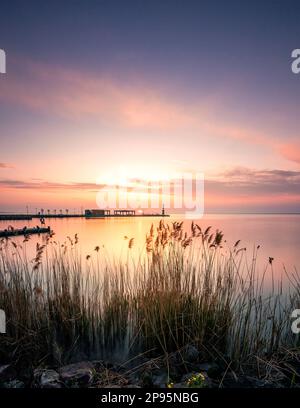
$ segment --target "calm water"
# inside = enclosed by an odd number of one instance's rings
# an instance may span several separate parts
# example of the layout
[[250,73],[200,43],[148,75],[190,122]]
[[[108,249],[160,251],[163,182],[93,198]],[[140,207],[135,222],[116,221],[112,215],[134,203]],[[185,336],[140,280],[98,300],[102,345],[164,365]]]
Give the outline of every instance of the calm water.
[[[274,258],[274,275],[279,278],[283,273],[283,264],[288,271],[295,268],[300,269],[299,249],[300,239],[300,215],[207,215],[199,220],[194,220],[203,228],[211,225],[214,229],[218,229],[224,232],[227,245],[232,246],[239,238],[241,242],[240,247],[247,247],[247,256],[251,259],[252,250],[258,245],[262,246],[259,252],[258,267],[262,271],[268,263],[269,256]],[[79,236],[80,247],[83,255],[92,254],[95,246],[100,246],[102,252],[108,256],[119,258],[127,254],[128,242],[123,237],[135,238],[132,256],[138,256],[144,248],[145,236],[152,224],[157,225],[160,218],[142,218],[86,219],[82,218],[56,219],[46,219],[46,224],[51,226],[55,233],[55,240],[63,243],[67,236],[73,237],[76,232]],[[15,228],[21,228],[26,225],[31,226],[37,225],[38,219],[29,222],[25,221],[12,221],[8,222],[0,221],[0,230],[12,224]],[[28,244],[27,252],[34,257],[36,242],[42,242],[42,236],[33,236]],[[164,219],[168,222],[183,219],[176,216]],[[190,228],[191,220],[184,220],[186,230]],[[22,243],[23,237],[13,239]]]

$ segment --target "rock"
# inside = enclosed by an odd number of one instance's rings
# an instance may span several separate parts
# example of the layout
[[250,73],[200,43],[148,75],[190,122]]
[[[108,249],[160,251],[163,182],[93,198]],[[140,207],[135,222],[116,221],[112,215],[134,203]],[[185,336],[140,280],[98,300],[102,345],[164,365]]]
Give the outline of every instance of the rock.
[[93,381],[94,375],[94,367],[92,363],[88,362],[79,362],[81,363],[76,363],[65,366],[60,369],[60,376],[63,382],[69,386],[76,385],[82,385],[80,386],[89,385]]
[[14,389],[21,388],[25,388],[25,386],[24,382],[17,380],[13,380],[7,383],[4,383],[4,387],[7,388],[16,388]]
[[191,345],[187,345],[182,349],[180,353],[184,361],[192,363],[194,363],[198,360],[199,356],[199,352],[195,346]]
[[51,369],[47,369],[43,371],[40,377],[40,384],[41,388],[62,388],[62,384],[61,384],[59,375],[57,371]]
[[13,366],[9,364],[5,365],[0,366],[0,383],[6,382],[11,380],[15,378],[16,376],[16,372]]

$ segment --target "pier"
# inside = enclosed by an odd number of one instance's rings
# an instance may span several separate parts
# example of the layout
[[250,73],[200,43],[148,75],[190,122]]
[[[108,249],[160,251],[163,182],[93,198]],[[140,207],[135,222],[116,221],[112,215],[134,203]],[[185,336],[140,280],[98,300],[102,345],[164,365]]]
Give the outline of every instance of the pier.
[[169,214],[166,214],[164,208],[163,208],[161,213],[141,213],[134,211],[136,210],[121,209],[113,210],[113,213],[109,210],[95,209],[89,210],[85,210],[85,214],[84,215],[86,219],[103,218],[132,217],[169,217]]
[[37,219],[42,220],[48,219],[77,218],[96,218],[137,217],[169,217],[170,215],[165,213],[164,206],[160,213],[148,213],[140,212],[135,210],[127,209],[115,209],[111,210],[107,209],[88,209],[81,213],[75,214],[70,214],[68,210],[65,212],[55,213],[50,213],[49,209],[47,213],[42,210],[34,214],[30,213],[26,214],[0,214],[0,221],[12,221],[25,220],[29,221],[33,219]]

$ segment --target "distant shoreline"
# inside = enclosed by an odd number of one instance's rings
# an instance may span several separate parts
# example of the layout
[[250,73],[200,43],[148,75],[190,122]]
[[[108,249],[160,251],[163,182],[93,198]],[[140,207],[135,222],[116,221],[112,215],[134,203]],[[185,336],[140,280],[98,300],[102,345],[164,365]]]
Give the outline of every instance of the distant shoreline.
[[[111,218],[144,217],[152,217],[150,216],[159,217],[184,217],[188,214],[173,213],[165,214],[166,215],[158,214],[138,214],[125,216],[119,215],[107,215],[99,217],[87,217],[83,214],[46,214],[42,215],[36,214],[30,214],[7,212],[2,212],[0,215],[0,221],[15,220],[29,220],[39,218],[89,218],[94,219]],[[205,216],[211,216],[218,215],[216,216],[224,215],[228,216],[253,215],[266,215],[270,216],[281,215],[300,215],[300,212],[251,212],[234,212],[236,213],[228,212],[207,212],[202,215]]]
[[12,221],[25,220],[29,221],[33,219],[60,218],[77,218],[94,219],[117,218],[124,218],[147,217],[169,217],[169,214],[145,214],[123,215],[118,215],[114,214],[98,216],[87,216],[83,214],[55,214],[57,215],[52,214],[36,215],[37,214],[32,215],[32,214],[27,215],[23,214],[0,214],[0,221]]

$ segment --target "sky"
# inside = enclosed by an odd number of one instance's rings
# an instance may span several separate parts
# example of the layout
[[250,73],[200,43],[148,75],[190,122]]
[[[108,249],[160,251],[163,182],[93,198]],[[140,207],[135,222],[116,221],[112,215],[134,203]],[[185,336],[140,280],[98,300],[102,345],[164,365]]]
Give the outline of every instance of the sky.
[[6,52],[6,74],[0,74],[0,212],[24,212],[25,208],[74,209],[96,207],[97,194],[104,184],[113,185],[125,178],[134,183],[162,179],[175,174],[200,172],[204,174],[205,212],[300,212],[300,140],[299,133],[300,77],[291,71],[292,50],[300,47],[300,1],[263,1],[123,0],[53,1],[49,2],[5,0],[1,2],[0,25],[0,48]]

